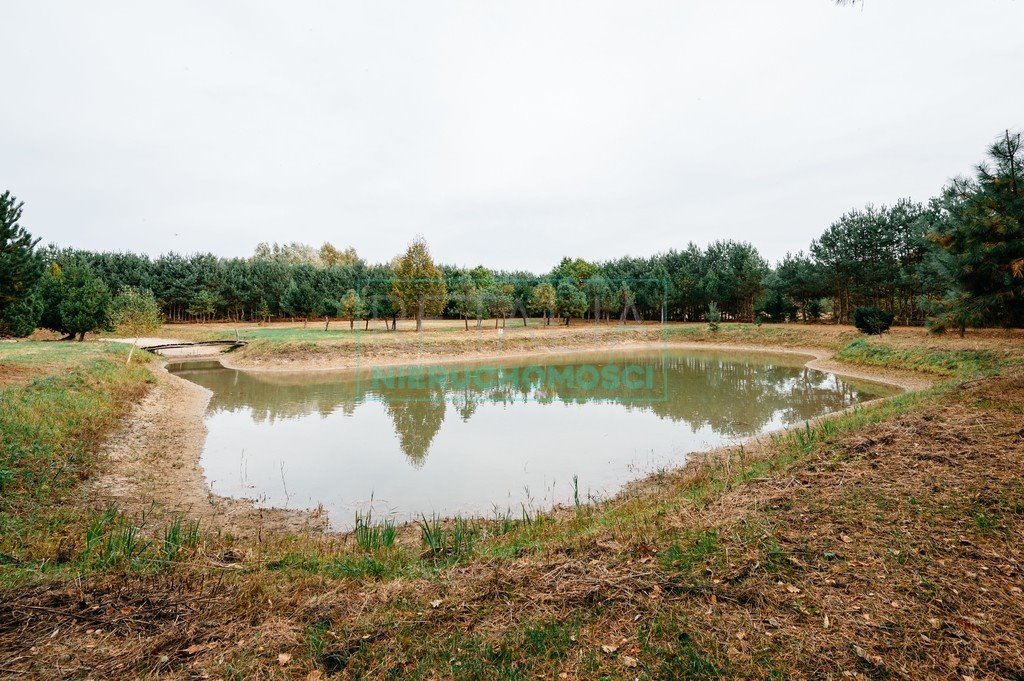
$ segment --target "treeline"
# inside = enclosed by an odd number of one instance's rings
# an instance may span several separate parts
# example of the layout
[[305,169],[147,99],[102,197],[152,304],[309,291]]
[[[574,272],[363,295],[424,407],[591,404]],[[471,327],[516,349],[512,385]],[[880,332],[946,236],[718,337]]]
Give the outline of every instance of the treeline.
[[119,290],[151,292],[166,321],[306,319],[347,319],[350,325],[380,319],[393,329],[398,318],[440,316],[481,322],[533,315],[570,322],[571,318],[670,321],[706,320],[712,314],[727,320],[780,322],[789,320],[851,322],[857,308],[878,307],[903,324],[927,323],[936,330],[990,325],[1017,326],[1024,324],[1024,172],[1021,155],[1021,135],[1006,133],[989,149],[989,162],[978,166],[973,177],[957,179],[925,205],[904,199],[891,206],[869,207],[844,214],[803,252],[788,255],[773,267],[749,244],[725,240],[701,248],[694,245],[645,258],[627,257],[601,263],[565,258],[548,274],[435,265],[425,242],[418,240],[390,263],[368,264],[351,249],[340,250],[328,243],[317,249],[303,244],[260,244],[249,258],[220,258],[210,254],[181,255],[172,252],[154,259],[143,255],[39,247],[19,223],[22,207],[8,192],[0,196],[0,325],[7,335],[25,335],[38,325],[72,335],[112,325],[106,309]]

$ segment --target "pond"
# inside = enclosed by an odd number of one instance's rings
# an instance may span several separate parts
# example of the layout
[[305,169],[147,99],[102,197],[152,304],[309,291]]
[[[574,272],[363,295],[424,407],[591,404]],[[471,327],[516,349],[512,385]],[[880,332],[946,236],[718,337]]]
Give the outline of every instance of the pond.
[[706,450],[895,392],[887,386],[844,378],[805,367],[800,355],[667,350],[576,353],[529,360],[425,366],[384,367],[340,372],[248,372],[224,368],[219,362],[195,361],[169,365],[169,371],[213,391],[205,417],[208,434],[200,461],[209,485],[219,495],[249,499],[264,507],[326,509],[333,529],[350,529],[356,513],[372,509],[375,519],[389,515],[400,521],[437,515],[515,513],[610,496],[632,479],[684,464],[688,453]]

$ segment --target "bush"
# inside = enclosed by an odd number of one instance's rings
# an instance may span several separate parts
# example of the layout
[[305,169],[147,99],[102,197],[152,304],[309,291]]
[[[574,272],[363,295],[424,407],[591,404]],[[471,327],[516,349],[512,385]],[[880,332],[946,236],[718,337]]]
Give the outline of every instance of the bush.
[[877,307],[857,307],[854,312],[854,323],[857,329],[865,333],[872,335],[880,334],[888,330],[893,322],[894,316],[893,314]]

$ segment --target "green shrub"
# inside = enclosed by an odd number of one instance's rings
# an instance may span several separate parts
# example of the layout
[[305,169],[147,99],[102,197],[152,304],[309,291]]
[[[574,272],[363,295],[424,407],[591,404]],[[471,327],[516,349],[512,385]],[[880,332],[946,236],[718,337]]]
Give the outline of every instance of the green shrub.
[[863,332],[871,335],[875,335],[883,333],[889,329],[894,319],[894,315],[878,307],[859,307],[854,310],[854,323],[857,329]]

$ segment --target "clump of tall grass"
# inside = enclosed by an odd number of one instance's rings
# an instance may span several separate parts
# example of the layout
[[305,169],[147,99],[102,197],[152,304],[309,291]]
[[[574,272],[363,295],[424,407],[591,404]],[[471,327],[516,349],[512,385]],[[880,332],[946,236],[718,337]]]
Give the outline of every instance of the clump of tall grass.
[[182,548],[193,548],[199,544],[199,521],[190,521],[183,524],[183,520],[180,516],[176,516],[164,531],[161,549],[161,558],[166,564],[176,560]]
[[397,535],[397,529],[393,520],[386,518],[383,522],[374,524],[371,511],[364,516],[357,511],[355,518],[355,537],[358,548],[371,551],[390,548],[394,545]]
[[422,541],[430,555],[436,559],[445,556],[452,558],[456,560],[472,553],[480,531],[475,522],[457,516],[451,523],[451,529],[446,529],[441,519],[435,514],[429,520],[425,515],[421,516],[420,528]]
[[125,566],[132,568],[148,565],[165,565],[176,560],[183,549],[195,548],[200,542],[199,521],[186,521],[180,516],[175,516],[163,531],[160,542],[144,539],[143,528],[147,522],[145,514],[136,522],[122,515],[113,503],[94,519],[85,529],[85,545],[81,561],[86,565],[98,568]]
[[85,563],[94,567],[105,568],[117,566],[125,566],[132,567],[150,547],[152,543],[143,539],[140,527],[127,521],[111,506],[95,521],[86,530],[86,547],[83,558]]

